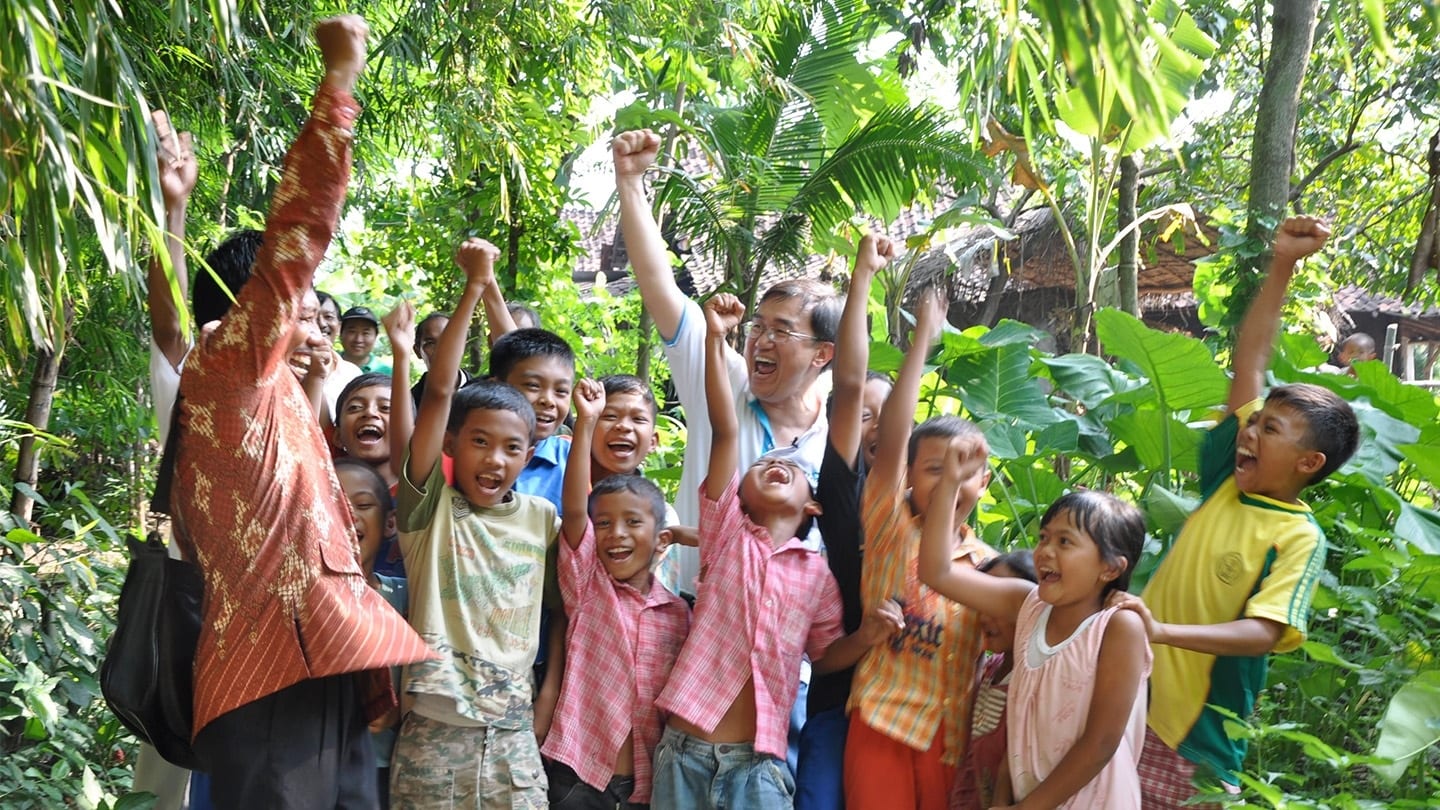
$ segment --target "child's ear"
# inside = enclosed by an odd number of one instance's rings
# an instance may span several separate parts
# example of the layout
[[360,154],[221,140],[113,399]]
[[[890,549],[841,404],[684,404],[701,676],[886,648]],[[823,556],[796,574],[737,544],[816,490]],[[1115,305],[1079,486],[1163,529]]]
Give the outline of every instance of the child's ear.
[[1112,560],[1105,561],[1105,567],[1102,574],[1102,579],[1106,582],[1110,582],[1119,578],[1126,570],[1129,564],[1127,559],[1123,557]]
[[525,460],[525,464],[528,465],[529,461],[533,459],[535,453],[536,447],[535,443],[533,441],[529,448],[527,452]]
[[454,457],[454,435],[448,429],[444,435],[442,446],[442,453],[447,456]]
[[821,505],[818,501],[811,499],[806,502],[804,509],[804,514],[811,516],[818,516],[822,514],[823,510]]
[[674,541],[674,534],[670,528],[664,528],[659,531],[657,535],[657,541],[655,551],[657,554],[662,552],[670,546]]
[[647,455],[656,452],[658,449],[658,433],[652,432],[649,443],[649,447],[645,451]]
[[1296,470],[1304,475],[1308,478],[1313,476],[1317,472],[1324,467],[1327,457],[1324,452],[1317,450],[1312,450],[1301,455],[1296,464]]
[[385,523],[384,532],[386,538],[395,536],[397,528],[397,520],[396,511],[392,509],[388,512]]

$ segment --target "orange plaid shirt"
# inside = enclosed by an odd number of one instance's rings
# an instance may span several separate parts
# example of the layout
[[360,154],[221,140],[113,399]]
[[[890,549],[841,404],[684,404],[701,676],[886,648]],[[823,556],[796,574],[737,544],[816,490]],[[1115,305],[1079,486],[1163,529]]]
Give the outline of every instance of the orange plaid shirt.
[[[977,613],[937,594],[917,579],[917,559],[923,519],[913,516],[905,490],[866,486],[862,496],[861,511],[866,543],[861,582],[862,601],[867,609],[890,597],[902,603],[906,628],[890,642],[870,649],[858,664],[848,709],[859,712],[861,720],[872,729],[919,751],[927,750],[944,723],[942,762],[956,766],[961,761],[970,729],[974,675],[981,643]],[[965,527],[966,540],[954,550],[953,560],[965,560],[974,565],[997,554]]]

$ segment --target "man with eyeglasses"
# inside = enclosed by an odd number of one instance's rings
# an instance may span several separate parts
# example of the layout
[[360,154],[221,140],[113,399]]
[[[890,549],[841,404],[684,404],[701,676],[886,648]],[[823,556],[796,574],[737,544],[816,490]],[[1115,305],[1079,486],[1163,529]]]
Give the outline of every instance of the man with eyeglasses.
[[[780,282],[768,289],[742,328],[746,337],[744,355],[727,350],[727,362],[739,425],[739,463],[742,470],[776,447],[792,446],[817,470],[821,465],[828,434],[824,395],[815,384],[833,359],[842,303],[831,286],[813,280],[799,279]],[[644,304],[661,335],[677,392],[686,415],[687,444],[675,509],[682,524],[693,526],[699,521],[699,488],[707,471],[712,436],[707,414],[704,379],[706,320],[699,305],[680,290],[674,278],[668,250],[647,198],[643,175],[657,157],[660,139],[648,129],[619,134],[612,143],[622,233]],[[794,773],[798,736],[805,719],[807,667],[791,718],[789,767]],[[680,587],[693,592],[699,565],[695,548],[677,548]]]
[[[746,338],[744,355],[731,351],[727,358],[740,421],[742,469],[773,448],[794,445],[819,468],[828,431],[823,398],[815,383],[832,360],[842,302],[829,285],[804,279],[779,282],[764,293],[749,321],[741,325]],[[711,439],[706,413],[704,389],[704,317],[698,304],[686,296],[676,284],[668,251],[647,199],[643,176],[657,156],[660,140],[650,129],[618,134],[612,144],[623,236],[645,306],[661,335],[681,404],[685,409],[688,435],[685,462],[675,506],[681,522],[694,526],[699,516],[698,488],[705,473]],[[681,585],[692,588],[696,567],[682,567]]]

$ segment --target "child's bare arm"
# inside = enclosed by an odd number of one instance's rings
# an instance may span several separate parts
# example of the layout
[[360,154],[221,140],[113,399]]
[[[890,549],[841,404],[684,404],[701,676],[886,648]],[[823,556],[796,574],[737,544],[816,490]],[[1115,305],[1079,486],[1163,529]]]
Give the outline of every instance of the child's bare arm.
[[491,271],[499,250],[485,240],[473,238],[464,242],[456,253],[456,262],[465,272],[467,280],[454,313],[443,332],[433,357],[410,445],[410,455],[405,474],[412,482],[423,481],[429,476],[442,451],[451,402],[457,386],[460,363],[464,352],[469,326],[483,291],[482,280]]
[[732,294],[722,293],[714,296],[706,303],[705,311],[707,326],[705,379],[708,414],[712,432],[712,449],[707,472],[706,493],[711,500],[717,500],[721,497],[738,467],[738,421],[726,361],[726,336],[739,323],[745,312],[744,306]]
[[833,643],[820,658],[812,663],[814,674],[821,675],[840,671],[856,665],[865,652],[878,644],[885,642],[904,629],[903,612],[898,602],[893,599],[887,599],[866,612],[859,629]]
[[1284,636],[1286,625],[1273,620],[1255,617],[1249,617],[1212,625],[1191,625],[1166,623],[1157,621],[1141,597],[1127,593],[1112,599],[1109,604],[1133,612],[1140,617],[1150,642],[1217,656],[1259,656],[1271,653]]
[[178,369],[189,348],[188,333],[183,327],[185,302],[187,298],[187,266],[184,246],[188,201],[198,178],[198,164],[194,155],[191,133],[177,133],[164,110],[151,113],[156,135],[157,174],[165,210],[165,252],[174,275],[174,288],[158,253],[152,258],[148,270],[147,298],[153,337],[158,348],[174,368]]
[[670,340],[678,329],[687,299],[676,283],[670,261],[668,249],[650,206],[644,187],[644,174],[657,158],[661,139],[656,134],[647,129],[622,133],[613,138],[612,149],[620,214],[620,224],[628,254],[644,303],[662,337]]
[[516,329],[517,325],[507,306],[503,293],[495,276],[492,263],[488,277],[482,278],[479,283],[483,283],[482,302],[487,321],[487,346],[492,346],[501,337]]
[[416,331],[415,308],[410,300],[402,299],[393,310],[381,319],[393,352],[390,416],[387,432],[392,469],[397,469],[407,447],[415,426],[414,406],[410,390],[410,359]]
[[1232,364],[1234,375],[1227,403],[1229,412],[1233,413],[1259,396],[1264,387],[1265,377],[1280,324],[1280,315],[1289,283],[1298,260],[1317,252],[1324,244],[1330,232],[1327,224],[1319,218],[1298,216],[1287,219],[1277,230],[1272,251],[1272,258],[1265,280],[1249,307],[1239,329]]
[[869,336],[866,322],[867,306],[871,285],[877,272],[888,264],[896,251],[889,239],[867,235],[859,243],[850,285],[838,330],[833,371],[833,403],[829,421],[829,441],[839,456],[848,464],[854,464],[862,435],[863,399],[869,355]]
[[912,342],[882,413],[875,466],[870,473],[866,486],[879,486],[885,488],[904,487],[908,440],[913,427],[916,408],[918,404],[920,380],[923,375],[925,362],[930,346],[941,333],[945,319],[944,302],[936,290],[930,289],[923,293],[918,309],[916,328],[912,337]]
[[588,522],[588,498],[591,487],[591,458],[594,430],[600,414],[604,410],[606,398],[604,387],[597,381],[589,378],[578,381],[572,395],[575,419],[562,493],[562,535],[572,549],[578,547],[585,533]]
[[961,483],[979,472],[986,462],[988,451],[981,435],[971,434],[954,437],[951,441],[943,473],[931,496],[930,506],[924,518],[922,536],[917,558],[917,574],[921,582],[948,599],[996,617],[1015,617],[1034,585],[1022,579],[989,576],[968,565],[956,564],[953,559],[953,539],[955,535],[956,508],[960,495]]
[[1142,623],[1136,615],[1120,610],[1111,619],[1105,630],[1096,670],[1096,678],[1084,730],[1053,770],[1034,790],[1015,806],[1022,810],[1059,807],[1098,775],[1113,757],[1124,735],[1143,681],[1146,639]]

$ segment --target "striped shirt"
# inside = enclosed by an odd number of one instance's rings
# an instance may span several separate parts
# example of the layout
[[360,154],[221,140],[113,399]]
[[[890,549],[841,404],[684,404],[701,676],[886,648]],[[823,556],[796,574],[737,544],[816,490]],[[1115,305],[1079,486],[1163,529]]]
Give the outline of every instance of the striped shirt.
[[317,421],[288,363],[288,341],[304,296],[336,226],[349,175],[351,128],[359,110],[352,97],[323,84],[314,100],[313,114],[288,154],[253,273],[215,333],[188,356],[180,382],[180,439],[174,488],[177,535],[187,556],[199,563],[206,589],[195,667],[194,728],[196,734],[218,716],[304,680],[351,672],[381,670],[366,683],[385,692],[365,694],[370,712],[394,705],[386,667],[422,660],[431,655],[422,640],[367,582],[360,568],[352,520]]
[[[888,643],[871,648],[858,665],[848,708],[859,711],[862,721],[874,730],[919,751],[928,750],[943,723],[944,734],[942,759],[946,764],[959,765],[969,731],[975,668],[981,644],[977,613],[943,597],[918,581],[916,563],[923,520],[913,515],[904,490],[867,486],[862,496],[862,518],[866,539],[861,588],[863,601],[867,609],[890,597],[899,601],[905,614],[905,629]],[[955,548],[952,559],[974,565],[996,554],[965,526],[966,540]]]
[[740,509],[738,473],[732,477],[719,500],[710,500],[701,484],[699,530],[702,578],[698,584],[693,628],[657,705],[708,733],[718,725],[747,682],[753,678],[757,716],[755,751],[785,759],[789,714],[797,696],[802,652],[817,660],[843,633],[839,591],[822,555],[794,537],[775,547],[767,530],[751,521]]
[[663,721],[655,705],[689,631],[689,608],[686,602],[666,589],[659,579],[652,577],[648,594],[610,578],[597,555],[593,527],[588,524],[578,549],[563,540],[559,543],[559,583],[568,616],[566,672],[553,724],[542,749],[546,756],[570,766],[584,782],[603,791],[612,777],[616,756],[633,731],[634,787],[629,802],[644,804],[650,801],[652,756],[661,736]]

